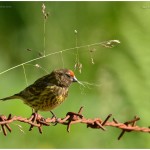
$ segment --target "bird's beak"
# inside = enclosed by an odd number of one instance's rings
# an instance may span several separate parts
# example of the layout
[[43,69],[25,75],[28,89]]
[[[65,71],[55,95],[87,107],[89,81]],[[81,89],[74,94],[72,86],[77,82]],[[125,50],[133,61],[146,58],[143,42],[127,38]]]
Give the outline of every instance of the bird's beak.
[[74,75],[72,83],[73,82],[78,82],[77,78],[76,78]]

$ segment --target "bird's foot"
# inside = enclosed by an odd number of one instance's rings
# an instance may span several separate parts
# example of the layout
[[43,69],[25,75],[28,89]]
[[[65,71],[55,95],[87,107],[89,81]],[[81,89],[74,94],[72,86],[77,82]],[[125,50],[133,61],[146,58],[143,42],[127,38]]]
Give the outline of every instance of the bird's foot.
[[35,126],[33,125],[35,123],[36,123],[38,117],[38,113],[34,112],[35,113],[32,113],[31,117],[28,119],[33,123],[33,124],[31,124],[30,128],[29,129],[30,132],[33,128]]
[[28,119],[31,121],[31,125],[29,129],[30,132],[33,128],[35,126],[38,124],[39,126],[38,125],[39,131],[41,134],[42,132],[41,126],[44,125],[42,124],[47,125],[44,118],[39,114],[37,112],[33,112],[35,113],[32,113],[31,117]]

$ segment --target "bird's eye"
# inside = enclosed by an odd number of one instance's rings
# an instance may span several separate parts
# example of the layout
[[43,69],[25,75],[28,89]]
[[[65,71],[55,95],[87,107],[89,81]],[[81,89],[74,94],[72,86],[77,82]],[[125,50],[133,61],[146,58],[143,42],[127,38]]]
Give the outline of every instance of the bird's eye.
[[64,74],[69,78],[71,78],[70,74]]

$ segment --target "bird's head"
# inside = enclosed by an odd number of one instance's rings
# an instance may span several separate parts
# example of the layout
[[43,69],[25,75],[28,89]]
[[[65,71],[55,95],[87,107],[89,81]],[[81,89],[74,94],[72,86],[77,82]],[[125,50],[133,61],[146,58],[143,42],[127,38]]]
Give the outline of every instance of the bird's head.
[[69,87],[70,86],[72,82],[78,82],[77,78],[75,76],[73,71],[68,69],[58,69],[60,70],[55,70],[51,73],[53,73],[55,77],[55,82],[58,82],[56,83],[58,86],[65,87]]

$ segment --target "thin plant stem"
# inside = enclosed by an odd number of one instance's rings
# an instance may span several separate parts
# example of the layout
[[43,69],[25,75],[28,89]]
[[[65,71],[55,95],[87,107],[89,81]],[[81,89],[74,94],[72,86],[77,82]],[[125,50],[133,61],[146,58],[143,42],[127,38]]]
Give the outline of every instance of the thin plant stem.
[[24,74],[26,84],[28,87],[28,83],[26,73],[25,69],[24,64],[22,65]]
[[74,50],[78,48],[78,49],[87,48],[85,47],[99,46],[99,45],[104,46],[102,44],[104,43],[102,42],[98,43],[94,43],[89,45],[84,45],[75,47],[62,50],[47,54],[47,55],[39,57],[33,59],[20,64],[10,68],[1,72],[0,71],[0,75],[1,75],[7,72],[19,67],[26,64],[33,62],[37,60],[39,60],[49,56],[57,54],[61,52],[62,53],[68,51]]

